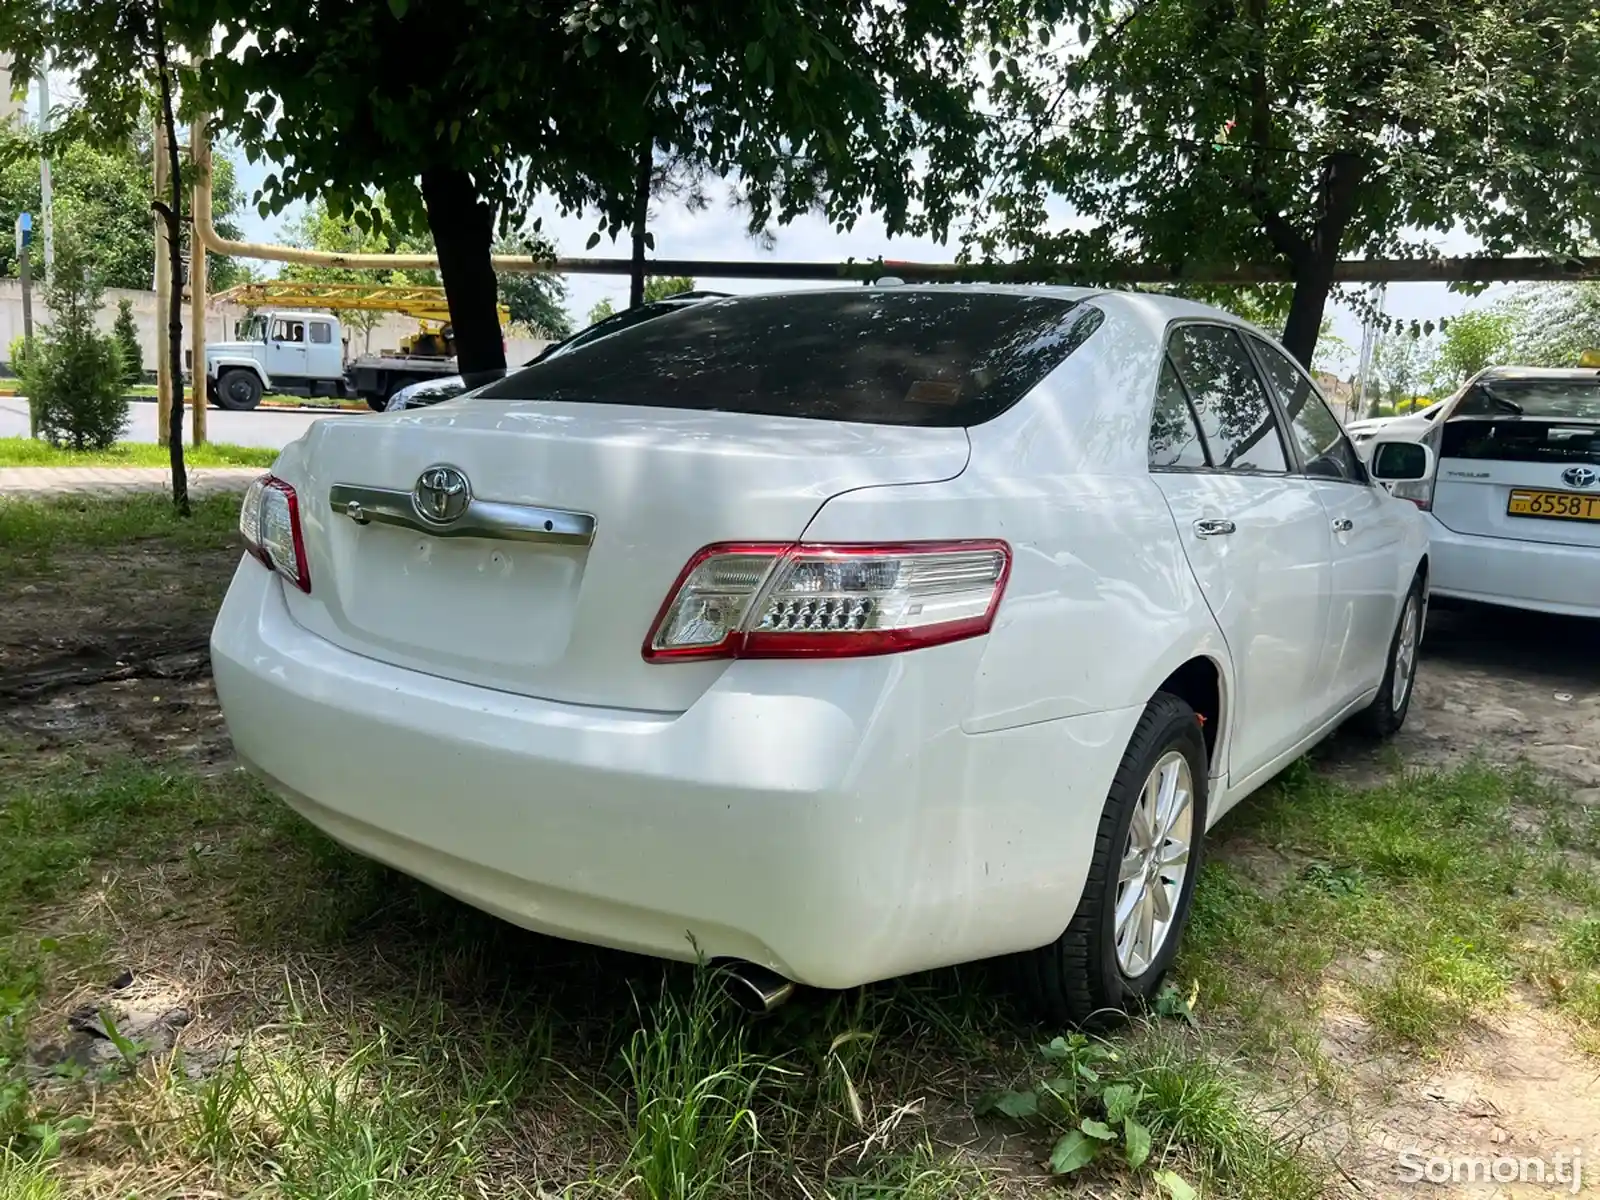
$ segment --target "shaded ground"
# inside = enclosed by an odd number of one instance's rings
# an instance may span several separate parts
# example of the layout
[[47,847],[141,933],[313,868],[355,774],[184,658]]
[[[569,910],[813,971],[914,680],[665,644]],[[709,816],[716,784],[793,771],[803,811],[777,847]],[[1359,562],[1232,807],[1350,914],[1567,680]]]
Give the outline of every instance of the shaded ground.
[[[203,656],[205,635],[239,556],[220,509],[203,528],[141,538],[100,526],[29,558],[24,524],[0,580],[0,805],[33,840],[0,868],[0,975],[40,981],[27,1024],[32,1120],[92,1111],[94,1125],[66,1137],[67,1157],[42,1171],[72,1194],[355,1196],[491,1195],[833,1196],[858,1200],[1060,1194],[1041,1167],[1054,1132],[972,1114],[980,1093],[1047,1075],[1032,1047],[1049,1038],[1009,1010],[999,968],[980,967],[801,1000],[748,1030],[706,1001],[692,971],[527,935],[332,847],[233,770]],[[1398,1153],[1548,1155],[1583,1143],[1600,1173],[1600,689],[1600,629],[1467,610],[1433,617],[1410,726],[1391,748],[1341,735],[1219,828],[1178,981],[1196,994],[1199,1030],[1162,1020],[1118,1036],[1115,1071],[1143,1090],[1160,1162],[1225,1197],[1561,1195],[1549,1187],[1417,1187],[1398,1180]],[[1083,1196],[1163,1195],[1152,1174],[1093,1171],[1066,1191]],[[1394,782],[1403,763],[1456,768],[1472,760],[1533,764],[1544,779],[1500,770]],[[699,1190],[661,1185],[656,1170],[687,1140],[702,1148],[681,1166]],[[705,1149],[744,1113],[762,1137]],[[136,1033],[131,1073],[100,1014]]]

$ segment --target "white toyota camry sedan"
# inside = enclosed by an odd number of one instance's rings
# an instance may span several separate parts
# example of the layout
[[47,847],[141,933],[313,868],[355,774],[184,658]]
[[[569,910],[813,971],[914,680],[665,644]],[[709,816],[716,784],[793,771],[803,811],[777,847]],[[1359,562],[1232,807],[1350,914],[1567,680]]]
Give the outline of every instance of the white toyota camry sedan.
[[[215,678],[237,751],[290,805],[341,842],[510,921],[545,933],[830,988],[1009,954],[1046,1014],[1075,1021],[1139,1003],[1161,982],[1186,921],[1206,828],[1348,717],[1385,736],[1405,720],[1425,611],[1429,573],[1423,514],[1376,486],[1306,374],[1272,341],[1220,311],[1173,299],[1083,289],[892,286],[712,300],[525,369],[474,395],[419,411],[318,421],[247,494],[240,522],[248,546],[212,635]],[[1392,455],[1397,475],[1426,474],[1427,449]]]

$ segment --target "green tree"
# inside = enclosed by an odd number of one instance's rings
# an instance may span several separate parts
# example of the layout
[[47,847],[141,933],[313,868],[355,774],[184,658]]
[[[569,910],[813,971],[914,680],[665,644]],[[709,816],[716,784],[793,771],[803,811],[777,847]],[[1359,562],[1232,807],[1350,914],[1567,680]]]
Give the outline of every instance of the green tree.
[[609,299],[602,299],[592,306],[587,315],[587,323],[592,325],[609,318],[615,314],[615,308]]
[[[149,289],[152,281],[154,244],[150,206],[150,179],[148,168],[130,146],[102,149],[76,139],[61,146],[52,154],[53,218],[56,228],[78,233],[102,286],[129,289]],[[30,133],[10,132],[6,166],[0,170],[0,202],[5,212],[40,211],[39,143]],[[0,261],[6,275],[14,277],[18,271],[13,239],[0,237]],[[34,270],[39,268],[39,250],[34,248]]]
[[143,381],[144,368],[141,345],[130,300],[125,298],[118,301],[117,312],[113,327],[113,338],[117,345],[122,364],[125,384],[137,384]]
[[1437,386],[1451,389],[1488,366],[1505,363],[1509,356],[1514,329],[1512,314],[1497,308],[1481,308],[1465,312],[1445,322],[1432,373]]
[[673,277],[651,276],[646,279],[643,291],[643,300],[647,302],[657,301],[678,294],[695,290],[696,280],[688,276]]
[[1409,331],[1399,330],[1380,335],[1374,350],[1372,368],[1377,385],[1369,391],[1369,417],[1379,415],[1379,404],[1386,402],[1391,410],[1398,413],[1412,408],[1419,393],[1435,375],[1438,348],[1433,339],[1414,336]]
[[[568,299],[568,286],[562,276],[547,272],[535,273],[506,273],[498,279],[500,296],[508,310],[513,324],[558,341],[572,333],[572,320],[565,307]],[[495,254],[522,255],[554,259],[556,249],[538,234],[501,239],[494,247]]]
[[1600,282],[1532,286],[1513,296],[1505,306],[1514,323],[1509,359],[1519,365],[1574,368],[1584,350],[1600,350]]
[[1466,8],[1443,0],[1076,0],[1066,7],[1073,24],[1045,32],[1031,53],[992,52],[993,157],[1000,176],[967,239],[969,251],[1101,264],[1136,259],[1172,264],[1179,273],[1233,262],[1284,263],[1294,282],[1281,340],[1297,358],[1310,364],[1339,258],[1424,252],[1434,236],[1460,229],[1492,252],[1576,250],[1600,220],[1600,106],[1593,101],[1600,32],[1591,0],[1489,0]]
[[[468,375],[504,367],[490,248],[497,234],[522,228],[530,200],[545,192],[567,211],[590,205],[613,235],[635,221],[641,163],[695,150],[708,170],[741,177],[752,227],[818,210],[845,227],[867,206],[881,211],[890,230],[947,228],[959,192],[976,189],[984,174],[975,154],[983,126],[969,46],[977,21],[990,38],[1009,33],[1016,21],[989,5],[945,0],[714,0],[692,5],[623,0],[530,4],[517,0],[399,0],[342,7],[334,20],[326,9],[285,0],[245,6],[182,0],[185,15],[203,11],[218,44],[198,69],[204,97],[247,149],[283,166],[264,181],[261,202],[270,209],[323,195],[334,212],[365,216],[371,187],[381,188],[394,220],[406,230],[432,229],[463,369]],[[414,59],[418,46],[428,46],[427,86],[394,65]]]
[[[403,236],[388,215],[381,195],[371,200],[373,217],[364,228],[350,217],[334,213],[323,200],[314,201],[283,233],[289,244],[310,249],[346,253],[427,253],[433,250],[430,239]],[[433,272],[386,271],[382,272],[286,264],[279,277],[287,281],[314,283],[357,283],[377,286],[393,284],[438,285]],[[339,310],[342,325],[362,334],[364,352],[370,349],[370,334],[384,318],[384,312],[369,310]]]
[[123,396],[124,365],[115,339],[98,333],[95,317],[102,305],[103,290],[83,244],[76,235],[64,230],[57,234],[54,273],[43,295],[52,318],[24,363],[22,381],[41,434],[54,445],[80,450],[109,448],[125,430],[128,418]]
[[[29,0],[0,0],[0,51],[10,53],[12,78],[32,78],[48,56],[53,69],[74,73],[78,101],[54,135],[61,145],[78,138],[105,149],[133,144],[153,108],[166,136],[166,169],[170,188],[152,203],[166,227],[172,278],[182,278],[185,173],[178,138],[179,60],[212,52],[215,22],[211,4],[196,0],[74,0],[41,5]],[[174,505],[180,516],[190,514],[183,451],[183,395],[180,387],[174,399],[168,433]],[[165,351],[174,381],[183,378],[183,299],[181,289],[174,286],[165,322]]]
[[[147,291],[152,286],[154,246],[151,209],[152,165],[150,140],[140,134],[104,148],[75,137],[52,146],[53,215],[56,226],[81,231],[89,257],[105,287]],[[0,210],[11,213],[40,210],[39,140],[29,129],[15,125],[0,131]],[[239,238],[238,216],[244,203],[232,159],[220,153],[213,156],[212,220],[224,237]],[[242,281],[243,264],[234,259],[208,255],[209,286],[217,291]],[[14,241],[0,238],[0,274],[17,275]],[[183,253],[188,254],[186,225]]]

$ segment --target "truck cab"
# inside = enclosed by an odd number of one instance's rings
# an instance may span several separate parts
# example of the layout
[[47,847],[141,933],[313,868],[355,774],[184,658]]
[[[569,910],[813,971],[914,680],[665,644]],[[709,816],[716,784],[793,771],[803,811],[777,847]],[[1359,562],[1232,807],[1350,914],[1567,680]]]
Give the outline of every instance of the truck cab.
[[257,312],[236,324],[236,341],[207,344],[205,369],[208,398],[222,408],[236,411],[253,409],[267,390],[307,396],[345,394],[344,335],[338,318],[326,313],[295,311]]

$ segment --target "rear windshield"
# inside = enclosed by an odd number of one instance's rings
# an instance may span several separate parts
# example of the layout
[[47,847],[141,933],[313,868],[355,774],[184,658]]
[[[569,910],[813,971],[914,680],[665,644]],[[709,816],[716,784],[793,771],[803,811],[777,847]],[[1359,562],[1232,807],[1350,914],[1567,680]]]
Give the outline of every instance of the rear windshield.
[[1523,415],[1540,418],[1558,418],[1600,421],[1600,372],[1592,379],[1495,379],[1482,381],[1475,385],[1456,407],[1453,416],[1482,416]]
[[882,424],[953,427],[984,423],[1017,402],[1086,339],[1103,319],[1098,309],[1061,297],[916,288],[864,289],[731,298],[699,304],[640,324],[534,364],[476,393],[481,399],[531,399],[709,410]]
[[1440,453],[1442,458],[1544,463],[1600,465],[1600,423],[1564,424],[1558,421],[1509,416],[1500,418],[1470,417],[1463,419],[1453,418],[1444,425]]

